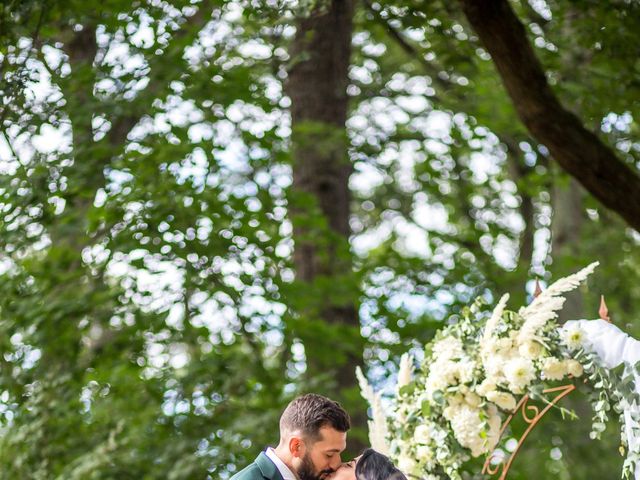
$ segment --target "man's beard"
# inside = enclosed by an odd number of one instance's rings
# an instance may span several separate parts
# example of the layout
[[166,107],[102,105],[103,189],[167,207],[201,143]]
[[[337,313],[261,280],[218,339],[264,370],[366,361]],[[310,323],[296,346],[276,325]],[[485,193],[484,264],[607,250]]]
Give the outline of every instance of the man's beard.
[[302,461],[297,473],[299,480],[321,480],[323,476],[333,472],[332,469],[323,470],[317,473],[316,474],[315,469],[310,456],[307,452],[302,459]]

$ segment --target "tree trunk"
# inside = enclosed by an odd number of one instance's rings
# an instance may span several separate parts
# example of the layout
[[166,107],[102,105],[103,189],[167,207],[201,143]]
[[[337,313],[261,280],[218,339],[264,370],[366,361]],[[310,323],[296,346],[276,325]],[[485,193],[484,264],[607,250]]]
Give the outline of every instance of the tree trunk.
[[[562,182],[563,178],[558,178],[554,183],[551,194],[553,213],[551,228],[552,242],[551,251],[554,261],[556,277],[564,276],[578,269],[581,265],[580,257],[581,253],[581,236],[585,219],[585,214],[583,202],[585,192],[576,180],[572,178],[567,182]],[[579,288],[566,295],[566,303],[558,315],[561,322],[572,319],[584,318],[584,310],[583,295]]]
[[359,332],[359,320],[357,306],[357,290],[349,248],[349,221],[351,197],[348,183],[352,170],[347,149],[346,123],[348,103],[347,89],[351,47],[353,4],[352,0],[329,0],[299,21],[296,35],[290,49],[291,64],[286,90],[291,100],[293,179],[290,208],[294,231],[294,258],[297,280],[307,291],[307,301],[297,313],[304,318],[305,324],[295,334],[303,341],[307,360],[307,375],[311,380],[323,379],[322,388],[327,389],[333,381],[334,386],[326,391],[345,402],[345,394],[353,399],[354,388],[357,384],[354,371],[356,365],[362,363],[362,342]]

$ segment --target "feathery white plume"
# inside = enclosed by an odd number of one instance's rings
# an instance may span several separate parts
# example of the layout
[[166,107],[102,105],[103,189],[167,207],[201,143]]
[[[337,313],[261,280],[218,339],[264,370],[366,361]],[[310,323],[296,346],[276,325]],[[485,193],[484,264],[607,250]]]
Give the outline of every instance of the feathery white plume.
[[396,392],[399,393],[400,389],[410,383],[412,379],[413,371],[413,357],[408,353],[406,353],[401,356],[398,374],[397,386],[396,387]]
[[372,448],[385,455],[389,455],[387,419],[382,406],[380,394],[376,393],[368,382],[361,369],[357,366],[356,374],[363,398],[368,401],[371,408],[372,419],[368,422],[369,436],[369,440]]
[[562,308],[566,299],[561,294],[568,292],[574,289],[592,273],[599,264],[599,262],[595,262],[574,274],[560,279],[552,284],[532,301],[528,306],[521,308],[519,314],[524,318],[524,323],[519,334],[519,340],[522,341],[535,337],[540,330],[551,320],[557,318],[557,311]]
[[487,322],[485,326],[483,337],[485,343],[491,337],[501,318],[509,298],[509,294],[504,294],[500,299],[498,303],[494,309],[490,318]]

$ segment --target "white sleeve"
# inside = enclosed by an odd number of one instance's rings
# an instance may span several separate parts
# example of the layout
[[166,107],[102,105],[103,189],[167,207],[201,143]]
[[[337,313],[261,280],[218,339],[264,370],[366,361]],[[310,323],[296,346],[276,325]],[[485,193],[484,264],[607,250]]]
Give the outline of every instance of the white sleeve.
[[[571,329],[577,327],[585,332],[584,348],[595,353],[602,361],[603,365],[609,368],[614,368],[624,363],[626,371],[631,373],[634,377],[636,392],[640,394],[640,375],[634,367],[636,363],[640,361],[640,342],[627,334],[611,323],[604,320],[576,320],[566,322],[563,329]],[[635,402],[630,405],[623,405],[625,420],[625,432],[629,443],[628,448],[632,450],[637,448],[640,444],[640,438],[633,431],[633,416],[640,416],[640,406]],[[640,468],[636,468],[635,476],[636,480],[640,480]]]

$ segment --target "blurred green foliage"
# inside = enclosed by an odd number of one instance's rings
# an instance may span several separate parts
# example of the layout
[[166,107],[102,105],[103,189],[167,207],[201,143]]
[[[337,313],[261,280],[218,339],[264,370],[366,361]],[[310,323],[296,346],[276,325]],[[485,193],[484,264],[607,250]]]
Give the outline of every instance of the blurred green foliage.
[[[285,2],[121,0],[51,2],[15,1],[1,5],[0,270],[0,478],[66,479],[229,478],[265,445],[277,442],[277,420],[282,407],[300,391],[322,391],[337,370],[351,368],[342,354],[362,342],[372,381],[387,389],[400,353],[421,347],[441,324],[479,294],[492,301],[502,292],[512,293],[511,308],[529,301],[533,277],[545,281],[567,274],[596,259],[603,263],[568,315],[595,317],[600,293],[606,296],[614,321],[636,335],[640,333],[635,317],[640,296],[640,237],[563,175],[519,123],[490,61],[452,2],[401,1],[357,4],[347,132],[354,169],[352,219],[353,277],[329,280],[344,283],[347,295],[359,290],[361,331],[330,325],[302,313],[319,306],[326,278],[311,286],[297,284],[291,258],[293,239],[286,208],[300,200],[291,189],[289,100],[282,94],[296,10]],[[630,164],[638,166],[639,71],[638,6],[633,2],[513,2],[559,97]],[[589,422],[546,418],[521,452],[512,478],[608,479],[620,466],[615,425],[604,443],[588,441]],[[322,361],[336,365],[325,377],[307,378],[301,333],[336,345]],[[588,415],[578,397],[571,403],[583,418]],[[350,403],[351,391],[338,400]]]

